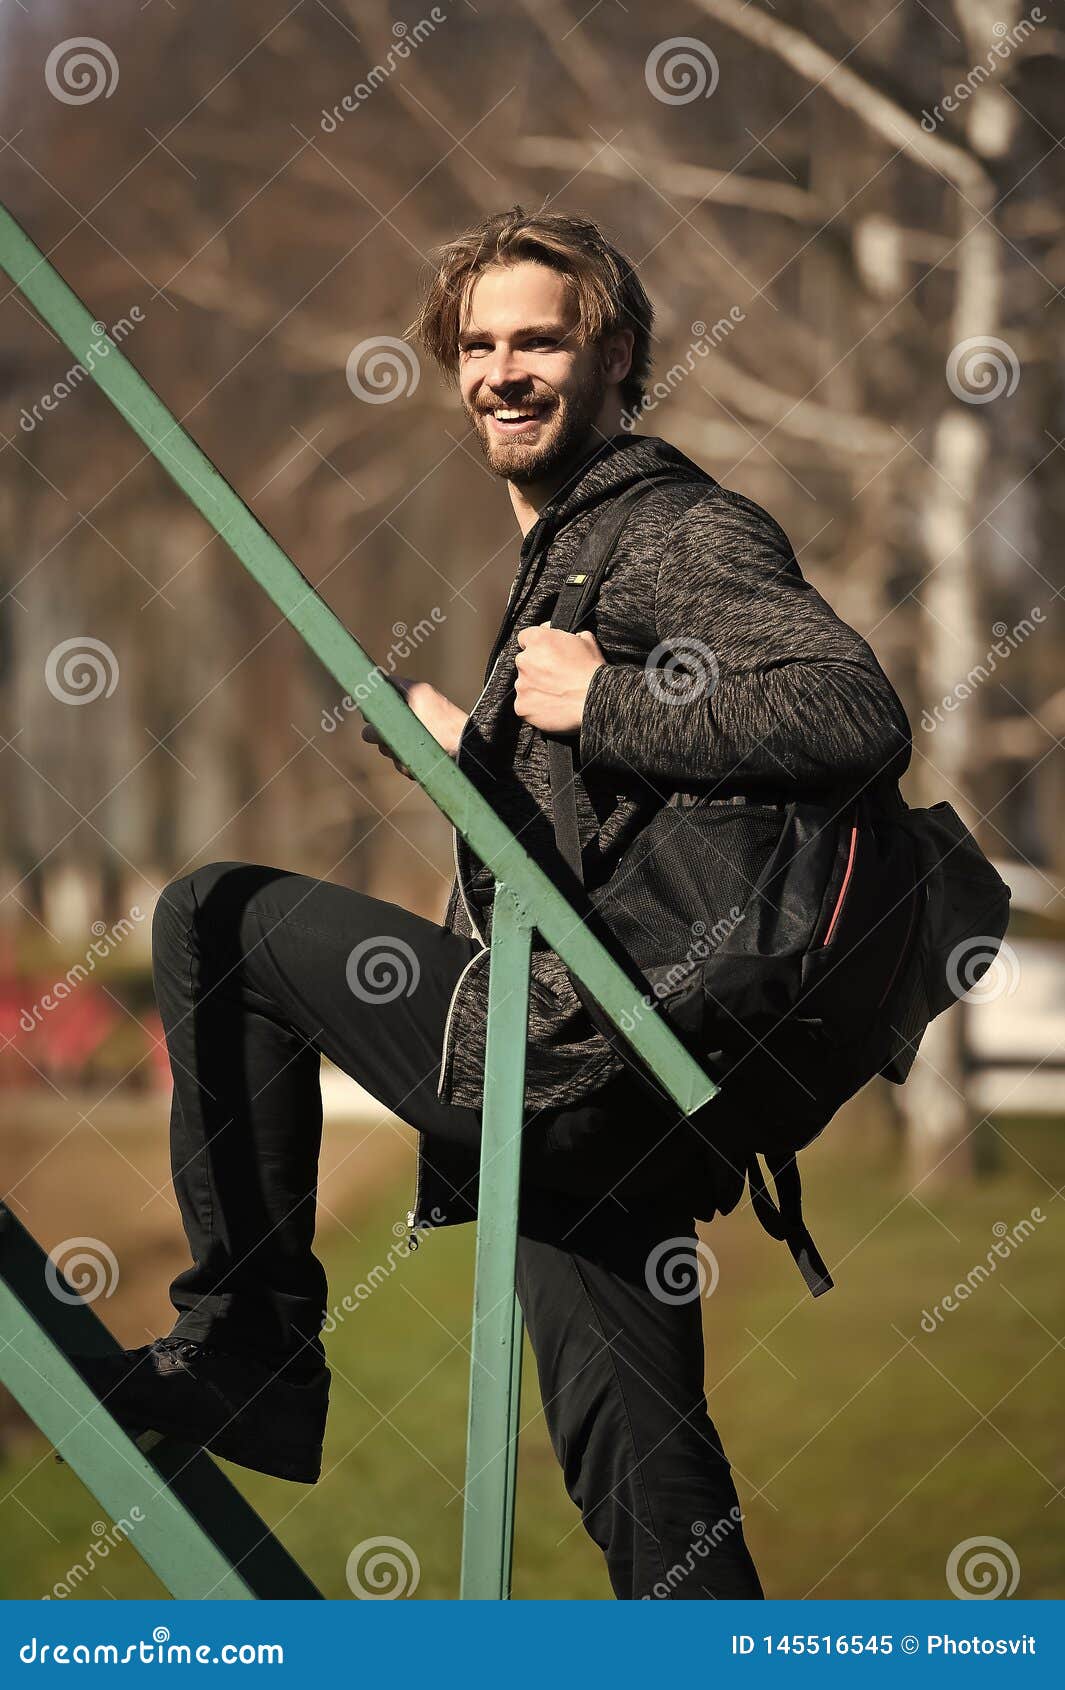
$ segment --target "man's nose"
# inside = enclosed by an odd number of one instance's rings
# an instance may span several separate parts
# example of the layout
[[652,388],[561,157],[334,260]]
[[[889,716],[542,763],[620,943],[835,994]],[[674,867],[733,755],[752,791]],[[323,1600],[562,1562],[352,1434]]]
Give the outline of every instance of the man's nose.
[[529,381],[528,373],[522,368],[520,361],[513,352],[497,348],[492,356],[485,378],[486,385],[503,398],[512,397],[512,390],[527,386]]

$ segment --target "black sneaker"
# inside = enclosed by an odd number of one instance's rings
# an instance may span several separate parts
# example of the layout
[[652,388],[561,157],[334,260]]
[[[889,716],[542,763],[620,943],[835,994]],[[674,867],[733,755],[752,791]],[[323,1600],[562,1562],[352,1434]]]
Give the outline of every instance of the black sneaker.
[[149,1345],[108,1356],[75,1356],[71,1359],[114,1417],[133,1435],[151,1429],[204,1448],[221,1457],[269,1475],[309,1484],[319,1479],[331,1376],[326,1365],[313,1365],[303,1377],[189,1338],[163,1337]]

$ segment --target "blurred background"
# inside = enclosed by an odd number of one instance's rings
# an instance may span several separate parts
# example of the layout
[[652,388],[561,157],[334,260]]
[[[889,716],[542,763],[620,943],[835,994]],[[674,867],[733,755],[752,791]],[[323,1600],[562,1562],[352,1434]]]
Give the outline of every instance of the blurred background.
[[[989,975],[930,1031],[906,1088],[869,1087],[805,1156],[810,1222],[838,1283],[817,1305],[744,1207],[705,1230],[720,1270],[706,1303],[707,1386],[770,1596],[932,1598],[956,1589],[975,1552],[995,1569],[976,1594],[1065,1596],[1062,1300],[1065,1089],[1062,597],[1065,34],[1053,0],[1025,11],[1015,0],[679,0],[667,10],[549,0],[459,0],[424,8],[382,0],[33,2],[0,9],[0,197],[330,603],[383,666],[425,677],[469,707],[511,582],[520,541],[503,484],[488,475],[453,394],[403,341],[435,244],[512,203],[590,214],[635,261],[658,310],[655,379],[640,424],[771,510],[789,532],[804,571],[875,649],[910,710],[916,744],[906,797],[955,804],[1014,889],[1009,941]],[[150,912],[166,881],[214,859],[266,862],[338,881],[438,917],[451,880],[449,832],[429,802],[369,747],[329,675],[7,281],[0,293],[0,758],[0,1191],[129,1346],[170,1328],[167,1282],[187,1259],[168,1170],[169,1070],[150,984]],[[416,1559],[415,1599],[457,1595],[472,1257],[471,1228],[431,1236],[409,1260],[397,1245],[414,1175],[412,1135],[323,1063],[326,1116],[318,1243],[341,1314],[328,1340],[335,1381],[324,1478],[312,1491],[226,1468],[330,1597],[351,1598],[347,1557],[367,1539],[400,1537]],[[162,1588],[125,1542],[83,1568],[108,1526],[98,1506],[0,1391],[0,1585],[5,1595],[151,1596]],[[556,1470],[527,1357],[515,1579],[517,1597],[601,1598],[610,1588]]]

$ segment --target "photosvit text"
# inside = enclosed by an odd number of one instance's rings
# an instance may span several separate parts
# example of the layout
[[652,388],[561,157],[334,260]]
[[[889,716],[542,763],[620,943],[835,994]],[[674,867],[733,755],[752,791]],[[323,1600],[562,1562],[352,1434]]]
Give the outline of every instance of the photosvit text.
[[1034,1656],[1036,1652],[1034,1635],[1028,1634],[1012,1637],[955,1636],[951,1634],[928,1634],[922,1639],[911,1633],[897,1638],[892,1634],[796,1634],[764,1635],[759,1638],[746,1634],[731,1634],[731,1654],[741,1656],[772,1654],[815,1655],[891,1655],[897,1650],[904,1655],[1019,1656]]

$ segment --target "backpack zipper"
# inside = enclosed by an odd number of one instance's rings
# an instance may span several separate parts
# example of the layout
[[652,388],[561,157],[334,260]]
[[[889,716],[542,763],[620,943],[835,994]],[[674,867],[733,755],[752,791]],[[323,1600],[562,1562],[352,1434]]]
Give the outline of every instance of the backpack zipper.
[[829,944],[842,909],[851,879],[855,860],[858,832],[858,825],[855,820],[851,828],[848,858],[843,879],[832,916],[822,944],[822,948]]

